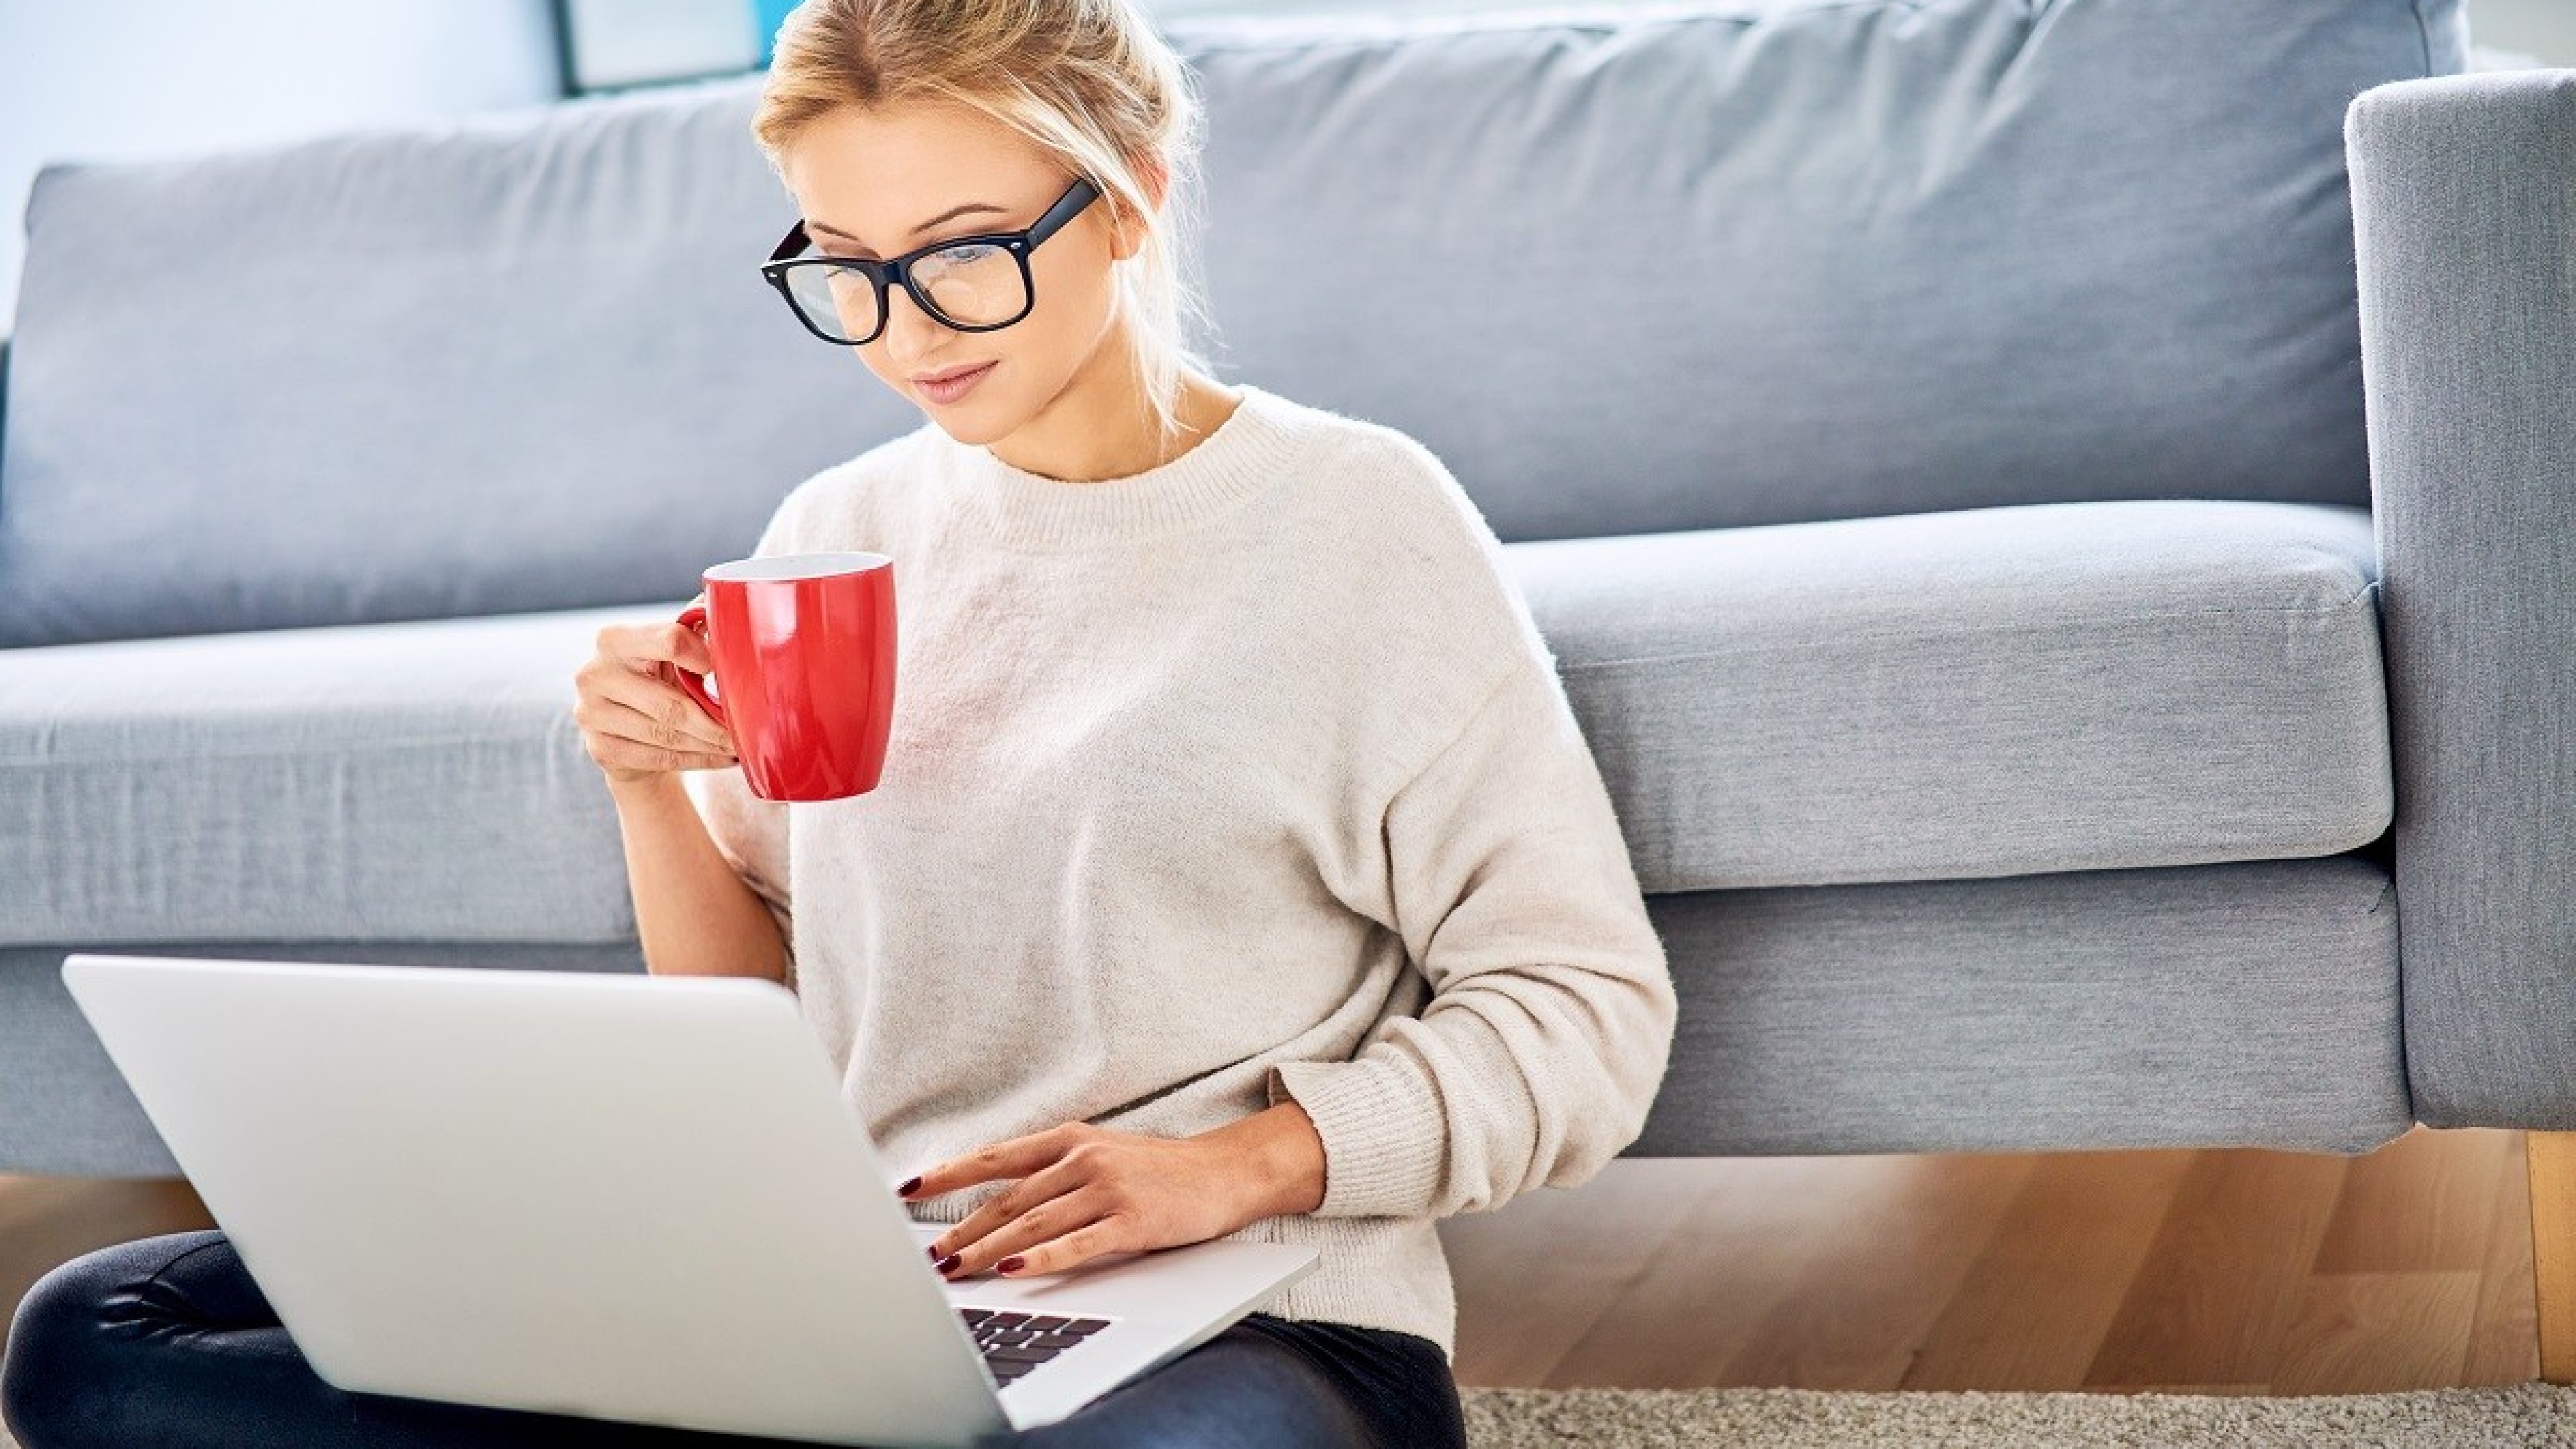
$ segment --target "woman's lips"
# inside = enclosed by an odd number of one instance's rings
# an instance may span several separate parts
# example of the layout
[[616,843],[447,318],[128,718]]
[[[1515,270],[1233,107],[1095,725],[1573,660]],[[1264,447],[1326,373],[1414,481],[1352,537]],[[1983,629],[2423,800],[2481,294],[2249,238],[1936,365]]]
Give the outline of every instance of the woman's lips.
[[927,381],[918,384],[923,394],[933,402],[944,405],[960,400],[977,385],[997,364],[988,362],[974,369],[943,380]]

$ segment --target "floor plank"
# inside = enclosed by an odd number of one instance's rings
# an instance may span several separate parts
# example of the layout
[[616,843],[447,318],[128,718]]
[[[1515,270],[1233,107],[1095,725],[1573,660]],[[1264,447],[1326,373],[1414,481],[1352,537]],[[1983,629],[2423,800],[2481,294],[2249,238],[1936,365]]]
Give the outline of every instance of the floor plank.
[[1931,1390],[2051,1390],[2082,1383],[2141,1268],[2195,1154],[2178,1150],[2068,1154],[2050,1159],[2033,1173],[2002,1227],[1929,1332],[1901,1388]]
[[1881,1157],[1868,1162],[1877,1171],[1859,1181],[1867,1190],[1847,1194],[1830,1251],[1810,1257],[1785,1295],[1772,1304],[1724,1370],[1730,1381],[1788,1383],[1831,1389],[1886,1390],[1900,1386],[1926,1333],[1959,1292],[1968,1270],[1993,1240],[2010,1206],[2039,1164],[2031,1156],[1987,1155],[1943,1161],[1927,1157]]
[[2509,1384],[2534,1380],[2540,1371],[2529,1183],[2523,1133],[2454,1130],[2440,1134],[2446,1138],[2490,1135],[2506,1139],[2508,1149],[2499,1155],[2493,1213],[2487,1232],[2480,1294],[2463,1369],[2463,1382],[2469,1385]]
[[2418,1126],[2375,1152],[2348,1160],[2341,1196],[2313,1266],[2318,1273],[2480,1270],[2484,1266],[2503,1166],[2515,1153],[2517,1134],[2493,1132],[2458,1137]]
[[186,1181],[171,1178],[91,1179],[0,1175],[0,1323],[5,1323],[30,1287],[54,1266],[91,1249],[147,1236],[213,1226],[213,1220]]
[[[1552,1371],[1572,1357],[1595,1323],[1651,1270],[1651,1249],[1675,1232],[1692,1209],[1706,1176],[1687,1160],[1640,1160],[1576,1193],[1545,1191],[1506,1205],[1515,1214],[1513,1231],[1442,1234],[1459,1300],[1459,1354],[1471,1355],[1505,1381],[1535,1385],[1547,1382]],[[1544,1303],[1550,1309],[1543,1317],[1514,1311],[1522,1303]]]
[[2334,1155],[2217,1148],[2199,1153],[2187,1172],[2123,1303],[2083,1380],[2083,1387],[2127,1388],[2158,1380],[2269,1383],[2286,1348],[2299,1297],[2346,1173],[2347,1159]]
[[2315,1274],[2302,1287],[2270,1385],[2279,1394],[2339,1394],[2377,1391],[2389,1387],[2432,1388],[2459,1383],[2482,1275],[2473,1270]]
[[[2235,1148],[2125,1152],[1618,1160],[1580,1189],[1541,1189],[1492,1212],[1446,1218],[1439,1227],[1459,1288],[1458,1374],[1464,1385],[2085,1390],[2227,1394],[2372,1392],[2527,1382],[2539,1372],[2522,1133],[2419,1128],[2362,1158]],[[0,1177],[0,1317],[53,1265],[96,1246],[213,1223],[184,1181]]]

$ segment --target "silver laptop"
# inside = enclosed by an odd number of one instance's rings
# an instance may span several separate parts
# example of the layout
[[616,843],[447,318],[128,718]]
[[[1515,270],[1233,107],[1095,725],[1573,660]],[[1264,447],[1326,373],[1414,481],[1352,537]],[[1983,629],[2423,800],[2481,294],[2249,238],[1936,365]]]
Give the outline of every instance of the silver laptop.
[[1319,1266],[1311,1248],[1224,1240],[1094,1258],[1052,1275],[942,1281],[924,1251],[945,1225],[914,1221],[892,1186],[925,1164],[884,1164],[785,986],[757,978],[145,957],[74,953],[61,968],[70,991],[160,1134],[318,1375],[344,1390],[847,1445],[963,1447],[980,1433],[1049,1422],[1212,1336]]

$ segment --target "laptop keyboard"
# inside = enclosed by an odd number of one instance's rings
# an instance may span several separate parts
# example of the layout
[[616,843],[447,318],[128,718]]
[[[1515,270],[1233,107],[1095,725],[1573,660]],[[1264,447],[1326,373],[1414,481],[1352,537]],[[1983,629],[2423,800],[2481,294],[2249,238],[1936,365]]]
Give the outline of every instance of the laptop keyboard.
[[973,1338],[985,1364],[1004,1388],[1022,1375],[1109,1324],[1110,1319],[1084,1316],[1032,1314],[1027,1312],[960,1306],[956,1309]]

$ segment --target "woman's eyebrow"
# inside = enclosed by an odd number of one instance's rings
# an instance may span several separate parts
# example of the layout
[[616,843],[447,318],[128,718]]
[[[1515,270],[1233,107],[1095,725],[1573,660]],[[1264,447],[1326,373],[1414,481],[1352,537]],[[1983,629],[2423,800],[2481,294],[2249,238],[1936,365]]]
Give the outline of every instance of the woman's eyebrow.
[[[1007,209],[997,205],[986,203],[969,203],[953,208],[917,226],[910,235],[917,237],[962,215],[977,212],[1005,213]],[[823,223],[809,220],[806,225],[809,232],[824,233],[856,245],[865,246],[864,242],[856,236]]]

